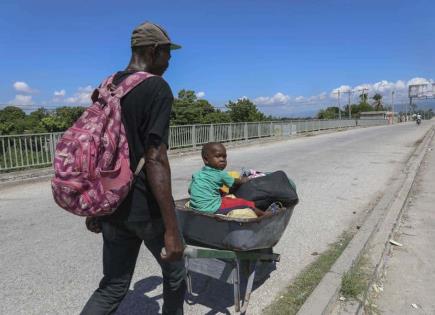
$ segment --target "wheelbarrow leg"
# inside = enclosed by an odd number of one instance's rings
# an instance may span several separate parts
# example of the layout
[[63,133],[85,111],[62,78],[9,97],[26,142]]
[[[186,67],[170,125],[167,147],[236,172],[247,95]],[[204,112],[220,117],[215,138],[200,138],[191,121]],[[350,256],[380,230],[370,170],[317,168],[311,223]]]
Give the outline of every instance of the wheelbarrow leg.
[[189,258],[187,257],[185,257],[185,266],[186,274],[185,278],[186,282],[187,290],[190,295],[192,295],[192,283],[191,274],[189,268]]
[[240,312],[240,265],[238,259],[235,259],[234,261],[233,278],[234,296],[234,300],[235,312]]
[[257,261],[250,261],[249,264],[249,275],[246,288],[245,295],[241,310],[241,314],[245,314],[247,310],[250,298],[252,291],[256,271]]

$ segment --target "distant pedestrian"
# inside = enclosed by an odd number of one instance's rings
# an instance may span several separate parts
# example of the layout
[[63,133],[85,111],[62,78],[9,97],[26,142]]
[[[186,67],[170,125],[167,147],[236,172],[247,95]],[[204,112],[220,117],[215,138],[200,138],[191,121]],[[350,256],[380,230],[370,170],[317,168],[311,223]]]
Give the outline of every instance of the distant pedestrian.
[[[98,288],[89,299],[81,314],[96,315],[114,313],[129,289],[141,243],[143,242],[161,266],[163,278],[163,314],[183,314],[183,306],[186,287],[184,280],[185,273],[184,264],[182,260],[183,246],[177,225],[171,187],[170,167],[167,155],[170,116],[173,97],[170,87],[162,77],[168,66],[171,55],[170,51],[181,47],[172,43],[166,31],[156,24],[146,22],[135,28],[131,38],[131,59],[126,69],[117,73],[113,82],[118,84],[137,71],[145,71],[155,75],[141,83],[122,99],[121,103],[123,120],[130,150],[130,161],[132,172],[136,169],[139,160],[145,155],[145,167],[136,179],[128,196],[118,209],[111,215],[95,220],[88,217],[86,224],[89,230],[97,233],[102,232],[104,242],[103,251],[103,277]],[[164,247],[167,255],[161,254]]]

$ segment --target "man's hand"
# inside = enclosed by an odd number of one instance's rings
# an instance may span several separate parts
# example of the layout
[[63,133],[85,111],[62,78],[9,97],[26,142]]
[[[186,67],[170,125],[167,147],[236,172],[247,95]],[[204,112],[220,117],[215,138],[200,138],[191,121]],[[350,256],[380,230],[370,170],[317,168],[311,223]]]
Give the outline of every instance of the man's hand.
[[101,233],[101,225],[99,221],[98,222],[98,218],[94,217],[86,217],[85,223],[88,230],[94,233]]
[[181,259],[183,254],[184,248],[183,244],[181,240],[180,234],[178,230],[172,231],[167,230],[164,235],[164,239],[165,247],[162,251],[161,256],[162,260],[163,260],[168,262],[177,261]]

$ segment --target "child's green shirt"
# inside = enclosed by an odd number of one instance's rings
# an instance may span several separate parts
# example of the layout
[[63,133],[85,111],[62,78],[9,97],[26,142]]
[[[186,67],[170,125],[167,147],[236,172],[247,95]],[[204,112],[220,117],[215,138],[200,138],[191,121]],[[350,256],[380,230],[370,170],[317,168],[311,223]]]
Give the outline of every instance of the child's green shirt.
[[221,197],[219,189],[224,184],[229,187],[233,186],[235,179],[225,171],[213,168],[205,165],[201,170],[192,175],[192,181],[189,187],[189,193],[191,197],[190,202],[190,207],[197,210],[214,213],[221,207]]

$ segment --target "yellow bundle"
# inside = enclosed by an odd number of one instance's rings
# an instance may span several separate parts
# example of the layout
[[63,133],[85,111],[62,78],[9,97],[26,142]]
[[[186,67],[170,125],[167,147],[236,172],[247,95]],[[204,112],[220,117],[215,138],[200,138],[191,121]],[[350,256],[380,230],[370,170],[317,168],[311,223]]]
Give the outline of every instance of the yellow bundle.
[[243,218],[248,219],[253,218],[257,218],[257,216],[253,210],[249,208],[245,208],[243,209],[237,209],[230,211],[227,215],[227,217],[238,218]]
[[[227,174],[234,178],[240,178],[240,173],[236,171],[228,171]],[[229,187],[225,185],[223,185],[220,189],[223,193],[228,194],[229,192]]]

